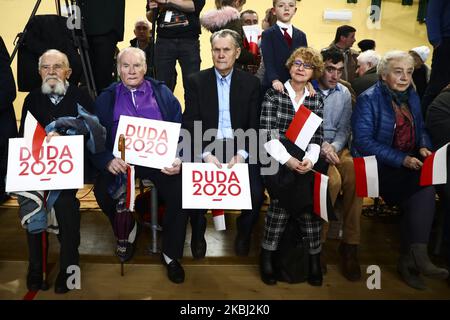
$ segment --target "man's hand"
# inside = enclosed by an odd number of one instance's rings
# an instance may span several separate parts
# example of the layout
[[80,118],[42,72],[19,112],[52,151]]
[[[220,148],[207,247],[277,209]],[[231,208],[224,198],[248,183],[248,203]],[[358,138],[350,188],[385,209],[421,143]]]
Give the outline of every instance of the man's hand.
[[230,169],[235,165],[233,164],[240,163],[244,163],[245,161],[245,160],[240,154],[236,154],[238,155],[233,156],[229,163],[228,164],[227,168]]
[[172,164],[172,167],[165,167],[160,171],[163,173],[167,175],[175,175],[180,173],[182,161],[178,158],[176,158]]
[[323,142],[321,149],[321,154],[325,159],[328,163],[335,165],[340,163],[339,157],[335,151],[335,150],[334,146],[327,142]]
[[207,163],[212,163],[216,165],[219,169],[222,169],[222,164],[220,162],[214,155],[210,154],[208,155],[204,158],[204,162]]
[[128,165],[125,161],[120,158],[115,158],[109,162],[106,167],[109,172],[115,175],[122,173],[125,174],[127,171]]
[[412,170],[420,170],[423,165],[423,163],[418,159],[414,157],[408,156],[407,155],[403,161],[403,166]]
[[284,86],[282,82],[278,80],[273,80],[272,83],[272,88],[281,93],[284,91]]
[[52,137],[56,136],[60,136],[60,134],[55,131],[51,131],[53,132],[49,132],[46,137],[46,143],[50,143]]
[[313,166],[311,161],[308,159],[304,159],[303,161],[299,161],[299,160],[293,157],[292,157],[285,163],[288,168],[301,174],[304,174],[311,170]]
[[424,159],[429,156],[432,155],[432,152],[426,148],[424,147],[423,147],[419,149],[419,153]]

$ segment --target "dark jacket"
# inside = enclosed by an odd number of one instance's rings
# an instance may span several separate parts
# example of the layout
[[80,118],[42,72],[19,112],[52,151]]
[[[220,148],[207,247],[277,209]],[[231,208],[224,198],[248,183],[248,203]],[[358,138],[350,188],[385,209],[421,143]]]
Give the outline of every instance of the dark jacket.
[[2,38],[0,36],[0,151],[5,149],[9,138],[17,136],[17,126],[15,113],[13,103],[16,97],[16,88],[12,71],[9,63],[10,57]]
[[354,78],[354,80],[350,83],[353,88],[356,94],[356,96],[358,96],[366,90],[375,84],[379,79],[379,77],[376,71],[376,67],[374,67],[365,72],[363,76]]
[[125,0],[81,0],[79,3],[83,19],[84,26],[87,36],[94,36],[103,35],[112,32],[116,35],[118,41],[122,41],[124,33],[125,7]]
[[287,60],[295,49],[303,46],[306,47],[307,43],[306,34],[293,26],[292,45],[290,49],[280,30],[279,26],[277,24],[266,30],[262,34],[261,47],[265,68],[265,73],[262,84],[264,88],[271,88],[273,80],[278,79],[283,83],[289,79],[290,77],[288,70],[285,65]]
[[[210,68],[194,74],[189,77],[185,87],[185,110],[183,116],[183,128],[187,129],[191,134],[192,142],[194,138],[194,121],[202,121],[202,134],[209,129],[218,129],[219,116],[218,93],[214,68]],[[253,129],[257,130],[259,126],[260,110],[260,87],[259,80],[251,74],[238,69],[234,69],[231,79],[230,94],[230,107],[231,125],[233,130],[241,129],[245,131],[249,129]],[[203,141],[203,149],[211,142]],[[250,152],[247,144],[246,151]],[[249,156],[257,156],[251,154]]]
[[427,9],[426,25],[427,23],[427,31],[429,42],[434,46],[440,44],[443,38],[450,38],[450,1],[446,0],[430,0]]
[[426,122],[426,126],[429,133],[433,142],[434,150],[437,150],[450,141],[450,87],[439,94],[429,106],[427,110]]
[[[364,92],[357,98],[357,102],[353,112],[351,121],[353,138],[352,147],[352,155],[356,157],[375,155],[378,162],[394,167],[401,167],[404,159],[409,154],[407,154],[392,147],[395,127],[395,114],[393,109],[391,96],[380,80],[375,85]],[[425,125],[423,121],[419,97],[412,86],[409,87],[409,107],[413,117],[414,123],[416,142],[416,148],[426,147],[431,150],[431,141],[425,129]]]
[[[107,133],[106,140],[105,151],[92,156],[92,161],[99,170],[104,170],[109,161],[114,160],[113,151],[115,137],[112,136],[113,118],[115,102],[116,87],[121,82],[116,82],[111,85],[102,91],[95,101],[95,113],[99,119],[101,124],[106,128]],[[182,118],[181,107],[178,101],[166,85],[162,82],[149,78],[145,78],[151,83],[155,97],[161,113],[163,121],[181,123]]]

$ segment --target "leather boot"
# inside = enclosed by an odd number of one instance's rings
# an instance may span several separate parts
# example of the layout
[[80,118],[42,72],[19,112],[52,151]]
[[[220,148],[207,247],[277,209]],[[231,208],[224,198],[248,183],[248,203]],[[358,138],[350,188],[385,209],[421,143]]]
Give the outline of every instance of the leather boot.
[[348,244],[342,241],[339,247],[339,251],[341,258],[341,269],[344,277],[350,281],[359,281],[361,278],[361,270],[359,262],[357,256],[357,245]]
[[273,256],[273,252],[275,251],[270,251],[265,249],[261,249],[260,258],[260,273],[261,279],[264,283],[268,285],[272,285],[276,284],[277,281],[274,273],[273,262],[272,263]]
[[[27,236],[27,240],[29,253],[29,262],[27,276],[26,280],[28,290],[33,291],[43,290],[47,290],[48,286],[47,282],[43,280],[43,260],[42,233],[33,234],[26,232]],[[48,248],[45,253],[47,258],[48,252]],[[48,235],[46,241],[48,242]]]
[[432,263],[428,255],[427,244],[416,243],[411,245],[410,249],[410,253],[413,260],[417,269],[424,275],[432,278],[445,280],[450,275],[447,269],[437,267],[437,266]]
[[309,257],[309,266],[308,283],[313,286],[322,286],[323,278],[321,266],[320,261],[320,253],[316,253],[318,254],[310,254]]
[[415,267],[415,264],[410,254],[404,254],[400,256],[398,263],[397,269],[403,281],[409,286],[416,289],[421,290],[425,290],[426,286],[423,280],[420,276],[418,271]]

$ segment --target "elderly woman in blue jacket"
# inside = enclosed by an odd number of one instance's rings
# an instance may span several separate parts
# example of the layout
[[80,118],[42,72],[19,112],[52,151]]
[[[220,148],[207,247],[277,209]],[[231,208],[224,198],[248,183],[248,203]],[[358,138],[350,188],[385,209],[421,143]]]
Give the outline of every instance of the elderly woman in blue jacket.
[[399,205],[403,212],[400,235],[401,241],[401,253],[398,265],[398,271],[403,280],[410,286],[417,289],[426,289],[425,284],[419,274],[444,280],[448,275],[448,270],[436,267],[430,260],[427,251],[427,245],[434,215],[435,203],[435,190],[433,186],[423,187],[419,186],[420,172],[423,163],[423,159],[430,155],[431,143],[423,122],[419,98],[412,85],[412,74],[414,70],[414,60],[404,51],[391,51],[386,53],[379,63],[377,69],[380,79],[376,84],[364,92],[358,97],[355,109],[352,115],[352,127],[353,135],[352,152],[353,156],[364,156],[375,155],[378,163],[379,183],[380,194],[386,203]]

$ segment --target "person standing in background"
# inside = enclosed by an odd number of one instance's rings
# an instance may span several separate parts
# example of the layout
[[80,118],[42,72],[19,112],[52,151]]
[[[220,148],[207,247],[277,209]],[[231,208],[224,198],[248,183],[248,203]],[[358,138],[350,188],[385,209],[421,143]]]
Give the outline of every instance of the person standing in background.
[[1,36],[0,37],[0,129],[0,204],[9,199],[5,192],[5,180],[7,169],[8,147],[8,139],[17,136],[17,126],[13,103],[16,97],[16,88],[12,71],[9,63],[10,57],[6,47]]
[[103,89],[110,85],[113,81],[114,62],[115,50],[117,43],[123,40],[124,30],[125,0],[80,0],[79,3],[84,26],[89,45],[89,55],[96,87],[98,93]]
[[170,90],[174,91],[176,83],[176,61],[180,63],[184,84],[189,75],[199,71],[201,62],[199,36],[201,33],[199,18],[200,13],[205,4],[205,0],[149,0],[147,3],[147,17],[149,21],[158,25],[156,30],[157,36],[155,47],[155,59],[156,79],[164,82],[168,86]]

